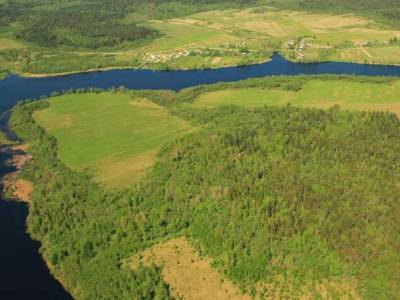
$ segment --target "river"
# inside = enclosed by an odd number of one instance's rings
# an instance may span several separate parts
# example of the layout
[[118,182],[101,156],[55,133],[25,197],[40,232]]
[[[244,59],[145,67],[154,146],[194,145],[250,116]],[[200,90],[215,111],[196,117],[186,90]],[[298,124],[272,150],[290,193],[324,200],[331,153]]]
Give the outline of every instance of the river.
[[[42,78],[26,78],[15,75],[11,75],[0,81],[0,128],[5,129],[8,118],[8,112],[18,101],[26,99],[37,99],[43,96],[48,96],[54,91],[60,92],[70,89],[96,87],[104,89],[121,86],[131,89],[170,89],[175,90],[203,84],[210,84],[220,82],[230,82],[259,77],[278,75],[298,75],[325,74],[379,76],[393,76],[400,77],[400,66],[369,65],[349,63],[331,62],[306,64],[289,62],[280,55],[274,55],[271,61],[261,64],[243,67],[231,67],[212,70],[180,71],[117,70],[93,72]],[[26,232],[25,224],[28,211],[26,204],[7,201],[0,198],[0,299],[70,299],[68,293],[64,291],[62,287],[50,274],[38,251],[40,244],[32,240]],[[4,162],[12,153],[1,153],[0,163]],[[1,167],[0,171],[1,175],[11,171],[9,168]]]

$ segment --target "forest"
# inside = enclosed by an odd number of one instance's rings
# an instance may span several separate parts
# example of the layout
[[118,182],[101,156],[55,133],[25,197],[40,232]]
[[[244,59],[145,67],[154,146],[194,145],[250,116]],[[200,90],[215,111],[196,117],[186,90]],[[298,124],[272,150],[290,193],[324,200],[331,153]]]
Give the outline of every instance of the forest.
[[[93,49],[104,47],[114,47],[126,42],[136,42],[154,39],[159,36],[157,32],[149,28],[133,24],[127,24],[122,20],[131,12],[151,14],[147,18],[156,18],[173,17],[185,12],[180,12],[179,1],[167,0],[163,1],[155,0],[151,1],[131,0],[106,1],[102,0],[91,2],[82,1],[77,4],[70,1],[58,1],[56,5],[51,1],[46,0],[34,1],[10,1],[0,4],[0,25],[6,26],[16,22],[21,23],[21,28],[16,33],[16,38],[44,47],[52,47],[63,46]],[[191,8],[191,11],[201,10],[208,5],[212,4],[227,3],[226,1],[214,1],[181,1],[185,9]],[[235,0],[239,4],[251,4],[247,1]],[[171,3],[171,5],[163,5]]]
[[[192,108],[190,104],[202,93],[229,87],[258,87],[267,89],[300,90],[310,77],[272,77],[231,84],[223,84],[192,88],[177,93],[169,91],[139,91],[113,90],[114,93],[129,93],[134,96],[145,97],[200,129],[167,143],[158,154],[157,162],[142,181],[132,188],[111,190],[94,181],[90,172],[69,170],[58,158],[57,140],[36,124],[32,114],[48,106],[48,100],[21,103],[14,109],[11,121],[13,129],[30,147],[29,152],[35,157],[20,175],[34,182],[35,189],[32,195],[28,228],[31,235],[42,243],[42,253],[56,276],[61,277],[66,288],[78,299],[168,299],[172,295],[157,266],[141,266],[133,271],[124,263],[133,255],[161,241],[181,236],[186,237],[202,255],[213,259],[213,267],[240,287],[242,292],[255,297],[268,298],[280,291],[283,298],[299,299],[307,288],[314,298],[321,297],[316,286],[326,282],[336,284],[354,282],[352,287],[362,299],[397,299],[400,295],[400,236],[398,231],[400,207],[400,153],[400,121],[393,112],[357,112],[343,111],[336,107],[325,110],[290,106],[276,107],[242,108],[230,105],[209,109]],[[359,82],[385,83],[392,79],[346,78]],[[333,298],[346,297],[341,290],[327,289],[326,293]],[[68,93],[97,93],[101,90],[79,90]]]

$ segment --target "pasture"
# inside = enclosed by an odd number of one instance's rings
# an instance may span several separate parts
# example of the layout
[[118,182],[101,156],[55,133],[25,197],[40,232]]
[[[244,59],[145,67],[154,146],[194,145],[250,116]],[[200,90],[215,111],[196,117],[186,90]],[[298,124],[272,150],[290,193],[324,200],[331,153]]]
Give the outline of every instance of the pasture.
[[96,179],[114,187],[128,186],[136,182],[155,161],[156,153],[160,146],[185,133],[190,128],[184,121],[171,115],[167,111],[146,99],[140,98],[124,93],[115,93],[106,92],[98,94],[93,93],[83,94],[69,94],[49,99],[50,106],[43,110],[36,112],[34,116],[39,125],[46,129],[50,134],[56,137],[58,143],[60,159],[68,166],[76,170],[92,169]]
[[274,90],[267,90],[259,88],[239,89],[231,89],[206,93],[200,96],[192,105],[198,108],[210,108],[223,105],[235,105],[247,107],[254,107],[268,105],[284,105],[288,103],[298,106],[304,107],[327,108],[337,105],[345,109],[354,110],[379,111],[390,111],[395,113],[400,116],[400,81],[398,80],[391,83],[373,83],[339,80],[311,80],[304,85],[302,89],[298,91]]

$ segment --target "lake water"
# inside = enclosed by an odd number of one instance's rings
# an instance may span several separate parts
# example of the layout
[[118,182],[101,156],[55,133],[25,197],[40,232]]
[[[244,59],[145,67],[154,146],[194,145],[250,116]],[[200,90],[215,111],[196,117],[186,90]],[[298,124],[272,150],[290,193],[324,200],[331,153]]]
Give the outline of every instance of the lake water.
[[[11,75],[4,80],[0,80],[0,128],[5,128],[8,118],[8,112],[18,101],[26,99],[37,99],[42,96],[47,96],[54,91],[61,92],[68,89],[95,87],[106,89],[113,87],[124,86],[130,89],[170,89],[175,90],[203,84],[210,84],[220,82],[230,82],[259,77],[277,75],[345,74],[350,75],[383,76],[395,76],[400,77],[400,66],[369,65],[333,62],[306,64],[289,62],[279,55],[274,55],[271,61],[257,65],[242,67],[233,67],[210,70],[188,71],[177,71],[117,70],[85,73],[45,78],[25,78],[15,75]],[[71,299],[56,280],[52,278],[38,252],[39,244],[31,239],[26,232],[25,222],[28,212],[27,206],[25,204],[0,200],[0,299]],[[0,173],[4,174],[11,171],[5,168],[0,168]],[[0,162],[5,160],[7,155],[1,155]]]
[[[39,253],[40,243],[32,240],[26,232],[26,220],[28,213],[28,208],[25,203],[0,199],[0,299],[8,300],[43,299],[65,300],[71,298],[63,288],[51,275],[45,263]],[[13,167],[4,167],[4,162],[14,154],[9,151],[3,151],[4,147],[0,153],[0,177],[9,172],[15,171]]]
[[193,86],[221,82],[231,82],[245,79],[276,75],[344,74],[349,75],[384,76],[400,76],[400,66],[369,65],[350,63],[331,62],[306,64],[289,62],[280,55],[274,55],[271,61],[261,64],[242,67],[231,67],[209,70],[183,71],[162,71],[140,70],[119,70],[92,72],[45,78],[25,78],[15,75],[11,75],[4,80],[0,80],[0,112],[11,108],[17,101],[25,99],[36,99],[41,96],[48,95],[53,91],[60,92],[69,89],[96,87],[107,89],[113,87],[124,86],[130,89],[168,89],[177,90]]

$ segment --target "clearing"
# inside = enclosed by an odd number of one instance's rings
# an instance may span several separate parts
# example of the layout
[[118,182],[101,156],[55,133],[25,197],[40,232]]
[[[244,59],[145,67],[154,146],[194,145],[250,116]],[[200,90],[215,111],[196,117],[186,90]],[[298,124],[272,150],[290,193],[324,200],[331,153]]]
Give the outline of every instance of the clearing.
[[198,253],[189,243],[185,238],[179,238],[160,243],[140,253],[140,257],[133,257],[131,265],[133,269],[140,263],[150,266],[154,264],[162,267],[162,274],[165,281],[170,285],[172,294],[178,299],[195,300],[212,300],[216,299],[223,300],[250,300],[251,297],[241,294],[239,288],[235,286],[232,282],[224,278],[215,270],[211,266],[211,261],[206,258],[201,258]]
[[400,116],[400,79],[390,83],[374,83],[343,80],[311,80],[304,85],[302,89],[296,92],[292,91],[256,88],[238,89],[231,89],[206,93],[200,96],[192,105],[201,108],[210,108],[223,105],[235,105],[247,107],[254,107],[268,105],[283,105],[290,103],[293,105],[305,107],[328,108],[335,105],[339,105],[343,108],[348,109],[374,111],[390,111],[395,113]]
[[102,92],[104,93],[68,94],[49,99],[50,107],[36,112],[34,116],[37,122],[57,139],[60,159],[70,167],[76,170],[82,170],[88,168],[94,170],[96,179],[115,187],[127,186],[135,183],[154,162],[157,150],[165,143],[186,133],[189,129],[189,125],[182,120],[169,114],[166,110],[144,98],[138,98],[127,93],[120,93]]

